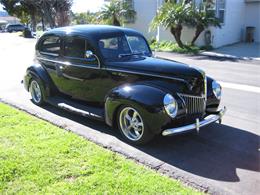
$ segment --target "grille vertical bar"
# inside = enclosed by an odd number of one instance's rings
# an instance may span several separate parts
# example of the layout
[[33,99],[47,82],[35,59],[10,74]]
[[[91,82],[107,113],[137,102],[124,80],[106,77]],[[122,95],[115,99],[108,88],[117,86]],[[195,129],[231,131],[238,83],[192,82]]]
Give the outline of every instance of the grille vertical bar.
[[187,112],[189,114],[197,114],[204,113],[205,109],[206,99],[204,97],[194,96],[183,94],[178,94],[183,100],[186,106]]

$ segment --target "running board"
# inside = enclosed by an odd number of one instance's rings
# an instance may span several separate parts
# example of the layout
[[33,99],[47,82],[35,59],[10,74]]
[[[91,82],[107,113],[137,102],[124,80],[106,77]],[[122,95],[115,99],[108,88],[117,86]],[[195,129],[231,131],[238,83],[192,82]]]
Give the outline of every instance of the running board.
[[54,106],[62,109],[82,116],[99,120],[104,121],[104,110],[102,109],[89,106],[80,104],[72,100],[65,98],[57,96],[53,97],[48,98],[46,102]]

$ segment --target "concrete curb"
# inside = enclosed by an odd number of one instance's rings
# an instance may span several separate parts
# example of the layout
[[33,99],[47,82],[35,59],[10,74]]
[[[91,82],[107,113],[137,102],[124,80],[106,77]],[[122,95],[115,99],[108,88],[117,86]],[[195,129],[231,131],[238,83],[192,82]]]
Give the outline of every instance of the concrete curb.
[[244,57],[240,57],[232,55],[225,54],[215,53],[216,52],[204,51],[206,52],[202,52],[197,55],[199,55],[211,57],[220,58],[232,59],[237,60],[248,60],[252,61],[252,60],[256,61],[260,61],[260,58]]

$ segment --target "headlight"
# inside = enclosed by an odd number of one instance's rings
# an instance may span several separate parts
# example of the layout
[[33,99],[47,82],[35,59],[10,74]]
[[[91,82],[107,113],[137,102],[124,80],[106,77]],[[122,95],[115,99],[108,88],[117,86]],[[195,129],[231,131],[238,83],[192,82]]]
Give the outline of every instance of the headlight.
[[177,115],[178,107],[177,101],[175,99],[172,95],[168,94],[166,94],[164,98],[164,107],[168,115],[172,118],[173,118]]
[[221,86],[218,82],[214,81],[212,83],[213,94],[214,92],[215,97],[219,100],[221,99]]

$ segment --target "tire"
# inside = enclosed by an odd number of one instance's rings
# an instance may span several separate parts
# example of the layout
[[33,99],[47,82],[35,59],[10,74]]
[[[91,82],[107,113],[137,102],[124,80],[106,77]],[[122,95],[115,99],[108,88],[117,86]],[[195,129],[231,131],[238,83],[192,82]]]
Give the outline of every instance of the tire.
[[149,132],[147,123],[143,118],[141,112],[140,112],[135,108],[131,106],[121,106],[119,110],[117,116],[117,124],[120,131],[120,132],[125,140],[129,143],[136,145],[142,145],[147,143],[152,140],[152,139],[154,137],[154,133]]
[[29,89],[30,95],[31,93],[32,102],[37,105],[40,106],[44,104],[44,89],[42,85],[40,80],[35,78],[32,78],[30,82]]

